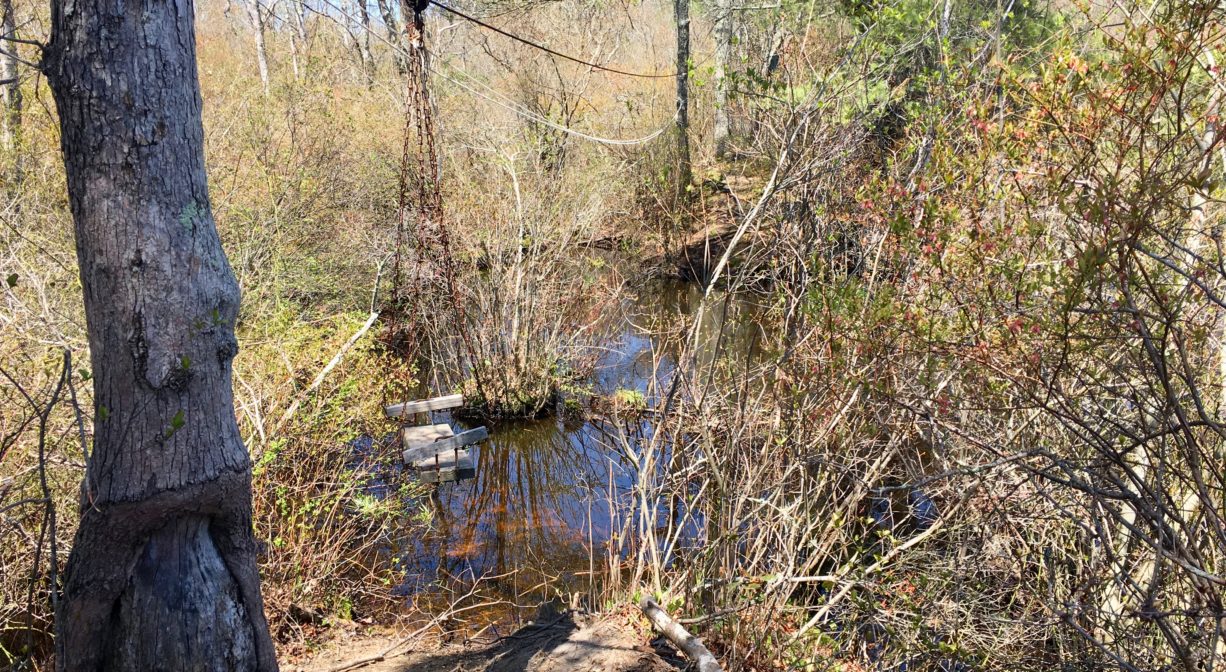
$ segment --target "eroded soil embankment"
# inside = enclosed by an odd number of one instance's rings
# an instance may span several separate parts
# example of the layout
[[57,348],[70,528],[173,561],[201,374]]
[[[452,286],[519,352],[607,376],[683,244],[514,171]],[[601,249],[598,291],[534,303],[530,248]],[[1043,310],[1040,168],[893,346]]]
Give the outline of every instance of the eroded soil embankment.
[[307,672],[341,672],[351,670],[366,672],[562,672],[567,671],[658,672],[681,669],[683,663],[670,648],[652,641],[642,619],[630,613],[589,617],[569,612],[523,628],[508,636],[464,644],[430,643],[423,639],[396,647],[401,638],[393,635],[374,637],[358,634],[339,638],[310,660],[298,665],[283,663],[283,669]]

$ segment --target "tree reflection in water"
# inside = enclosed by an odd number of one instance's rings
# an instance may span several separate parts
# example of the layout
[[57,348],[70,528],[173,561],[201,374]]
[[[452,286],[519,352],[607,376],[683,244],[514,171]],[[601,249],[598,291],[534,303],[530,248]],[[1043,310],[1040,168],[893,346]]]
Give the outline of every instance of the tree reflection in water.
[[418,593],[451,581],[465,586],[480,577],[498,577],[485,584],[485,592],[532,608],[567,588],[587,587],[588,578],[576,574],[589,571],[589,542],[598,544],[610,537],[609,474],[613,473],[615,489],[628,487],[628,473],[602,448],[593,426],[586,424],[571,432],[549,420],[502,427],[476,451],[477,475],[473,480],[440,486],[432,499],[434,527],[431,533],[406,546],[403,559],[409,569],[410,589]]
[[[482,578],[479,595],[502,603],[474,617],[476,622],[505,622],[519,616],[531,616],[541,602],[587,591],[606,564],[607,543],[626,521],[625,505],[634,477],[601,427],[604,421],[566,422],[559,419],[490,423],[491,437],[473,450],[477,468],[476,479],[439,486],[429,500],[434,525],[428,535],[403,539],[398,555],[408,577],[402,591],[416,596],[419,607],[434,609],[469,591],[476,579]],[[673,371],[681,325],[693,313],[699,294],[697,286],[670,282],[644,291],[626,306],[615,341],[607,344],[591,386],[597,395],[608,395],[620,389],[638,391],[650,407]],[[700,357],[711,357],[716,348],[742,348],[745,353],[757,349],[758,333],[739,305],[729,313],[729,304],[721,303],[711,313],[710,325],[705,325]],[[622,430],[649,437],[652,423],[645,419],[624,421]],[[734,329],[721,330],[725,318],[732,318]]]

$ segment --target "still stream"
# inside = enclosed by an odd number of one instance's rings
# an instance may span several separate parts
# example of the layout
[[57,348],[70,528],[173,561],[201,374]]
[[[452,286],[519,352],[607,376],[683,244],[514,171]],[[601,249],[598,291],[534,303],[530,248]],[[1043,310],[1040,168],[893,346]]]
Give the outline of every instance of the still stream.
[[[407,578],[396,592],[426,611],[443,609],[480,579],[478,597],[494,604],[482,612],[465,614],[480,624],[513,625],[533,616],[541,603],[589,591],[604,565],[609,542],[625,522],[624,502],[635,478],[607,434],[608,420],[595,416],[584,419],[549,418],[540,420],[489,422],[490,437],[472,450],[477,467],[475,479],[438,486],[426,504],[431,514],[430,532],[423,536],[414,529],[392,552]],[[594,398],[627,397],[652,405],[675,366],[676,340],[665,337],[660,325],[688,323],[698,305],[701,289],[690,282],[655,282],[623,302],[611,340],[603,345],[594,376],[587,382]],[[717,347],[749,353],[756,350],[761,340],[748,299],[738,297],[736,302],[722,302],[710,310],[709,329],[713,335],[729,324]],[[466,424],[441,411],[431,420],[468,428]],[[698,348],[716,347],[714,336]]]

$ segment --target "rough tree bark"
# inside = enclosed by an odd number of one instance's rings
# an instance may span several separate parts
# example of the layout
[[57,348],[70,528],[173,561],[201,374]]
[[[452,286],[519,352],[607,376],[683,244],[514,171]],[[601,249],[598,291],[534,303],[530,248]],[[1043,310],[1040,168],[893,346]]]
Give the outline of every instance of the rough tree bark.
[[265,34],[265,14],[261,4],[261,0],[250,0],[247,4],[247,12],[253,28],[255,42],[257,62],[264,95],[268,96],[270,89],[270,81]]
[[16,21],[12,0],[0,0],[0,103],[4,107],[0,114],[0,144],[4,149],[14,153],[13,161],[16,174],[20,172],[18,147],[21,139],[22,111],[22,96],[18,80],[18,62],[16,56],[17,45],[11,40],[16,38]]
[[690,33],[689,0],[674,0],[676,32],[677,102],[676,128],[678,164],[678,179],[677,186],[679,198],[686,199],[692,178],[692,171],[689,142],[689,127],[688,108],[689,104],[688,73],[690,57]]
[[393,53],[393,60],[398,73],[403,75],[407,72],[406,57],[406,50],[403,39],[403,32],[399,25],[389,0],[377,0],[378,7],[387,32],[388,38],[394,48]]
[[277,665],[262,606],[252,525],[249,457],[240,437],[233,409],[230,368],[238,347],[233,331],[241,297],[213,221],[206,180],[192,0],[114,0],[105,3],[52,0],[52,36],[43,62],[59,112],[62,148],[82,283],[94,382],[95,441],[82,492],[80,525],[67,566],[55,629],[56,662],[58,670],[275,670]]
[[727,74],[731,58],[733,27],[733,12],[731,0],[717,0],[714,4],[715,14],[714,28],[715,52],[715,101],[713,139],[716,157],[722,159],[728,157],[730,133],[730,117]]

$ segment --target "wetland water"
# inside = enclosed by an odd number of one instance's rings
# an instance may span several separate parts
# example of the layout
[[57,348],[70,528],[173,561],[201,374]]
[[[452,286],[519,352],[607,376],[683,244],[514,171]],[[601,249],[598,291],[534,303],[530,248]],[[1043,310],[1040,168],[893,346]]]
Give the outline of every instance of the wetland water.
[[[438,609],[466,591],[482,576],[480,597],[501,603],[473,620],[511,625],[521,618],[532,618],[539,604],[574,593],[585,593],[606,564],[609,542],[626,522],[623,504],[635,478],[609,435],[611,424],[597,415],[581,421],[561,417],[530,421],[489,422],[490,438],[474,449],[477,478],[439,486],[426,504],[432,516],[431,531],[423,537],[416,532],[401,539],[395,555],[407,574],[401,593],[427,609]],[[622,302],[608,341],[600,345],[600,358],[586,394],[599,399],[619,396],[652,404],[671,376],[677,351],[674,326],[688,324],[701,296],[697,285],[676,281],[650,283]],[[761,339],[753,316],[758,310],[746,296],[710,307],[701,352],[719,347],[744,356],[757,350]],[[649,420],[619,421],[632,433],[650,434]],[[446,413],[435,413],[433,421],[466,426]]]

